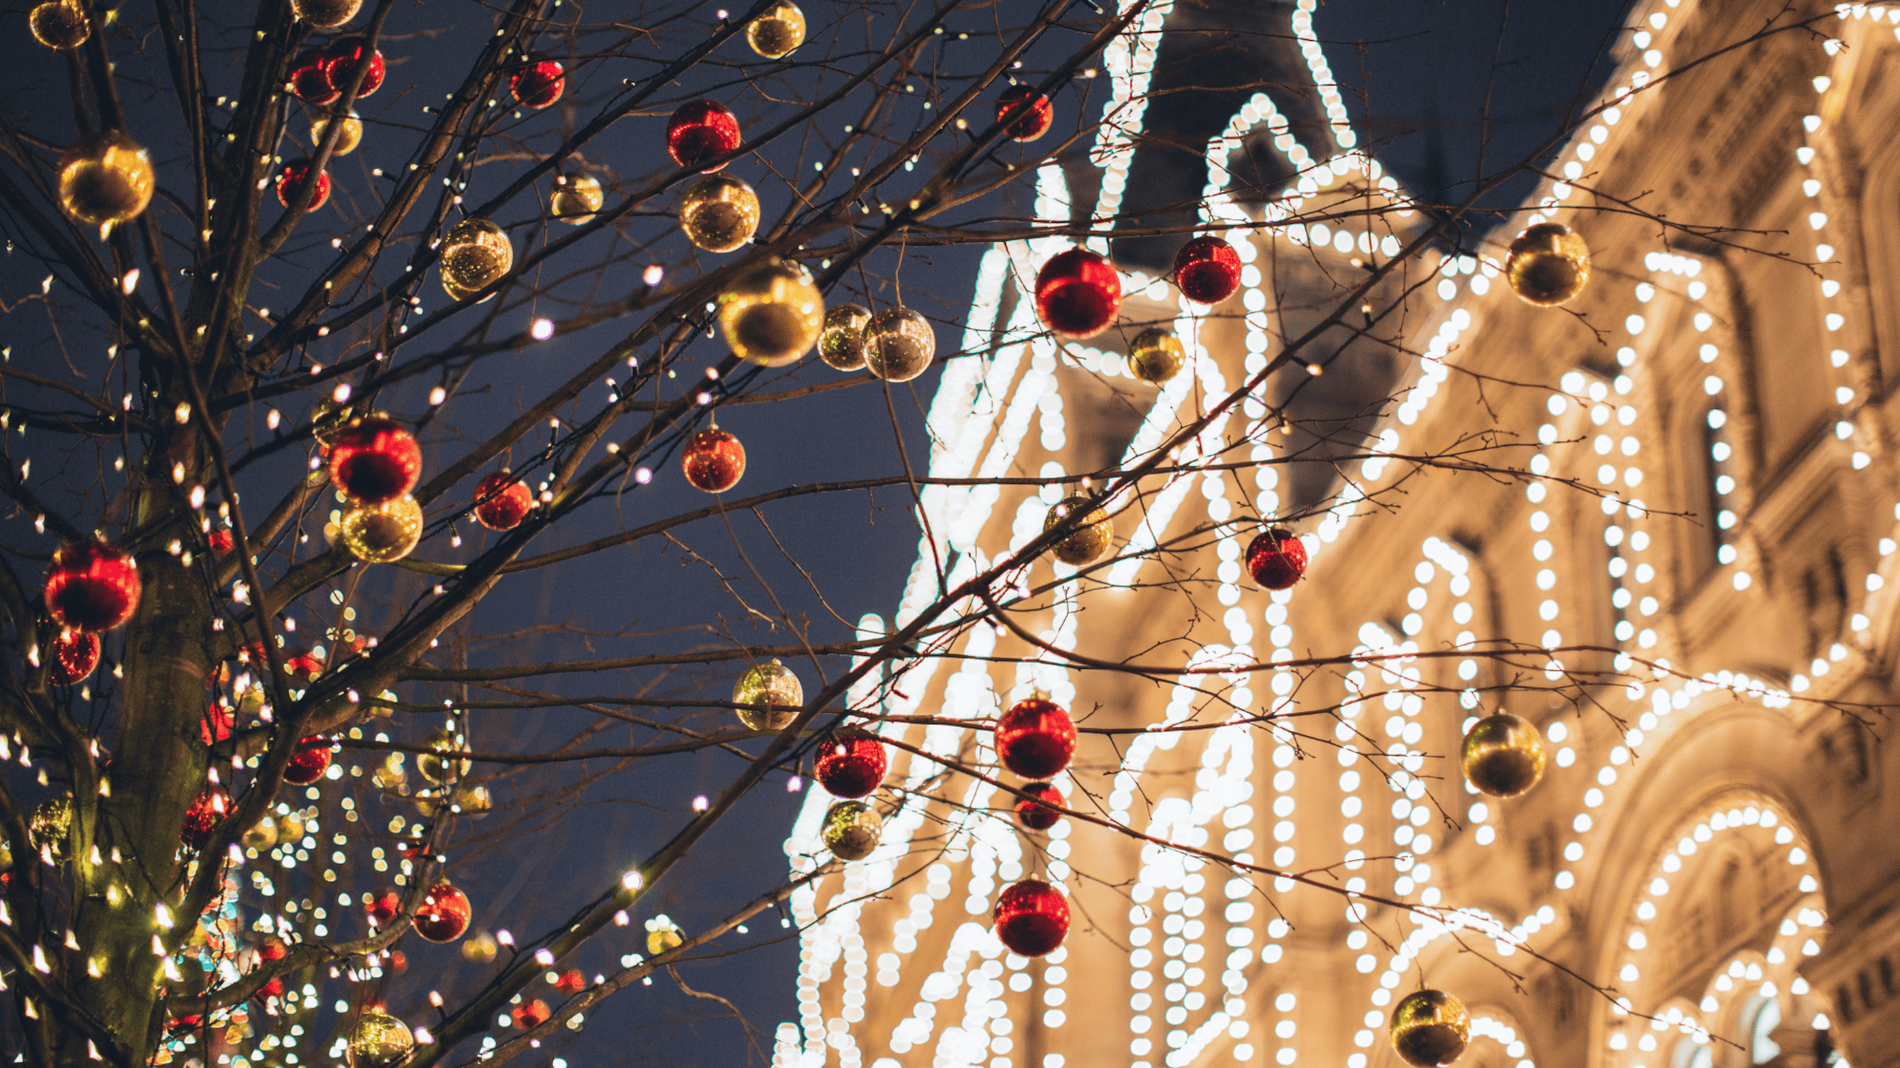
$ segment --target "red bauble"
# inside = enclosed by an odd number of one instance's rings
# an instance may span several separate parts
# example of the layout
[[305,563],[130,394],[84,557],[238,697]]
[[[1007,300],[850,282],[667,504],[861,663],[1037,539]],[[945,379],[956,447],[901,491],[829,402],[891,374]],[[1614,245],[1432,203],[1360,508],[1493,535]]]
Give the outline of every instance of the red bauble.
[[334,40],[325,51],[324,69],[331,84],[340,95],[355,76],[359,66],[366,63],[368,68],[356,95],[358,99],[368,97],[380,87],[385,77],[385,62],[379,50],[370,49],[365,38],[352,36]]
[[206,714],[201,723],[201,738],[206,746],[210,746],[229,738],[234,725],[234,718],[232,712],[221,704],[214,703],[208,706]]
[[732,489],[742,477],[746,464],[745,450],[741,442],[730,434],[715,427],[694,433],[687,441],[682,456],[682,470],[688,482],[696,488],[710,493],[720,493]]
[[578,969],[569,969],[561,974],[553,983],[556,989],[564,993],[572,994],[581,992],[585,989],[587,984],[584,974]]
[[1040,269],[1036,280],[1035,301],[1039,318],[1055,335],[1072,340],[1084,340],[1100,334],[1114,321],[1121,305],[1123,294],[1120,277],[1106,258],[1085,249],[1075,248],[1054,257]]
[[815,763],[815,776],[820,784],[835,797],[847,799],[862,798],[874,792],[883,782],[888,764],[885,746],[875,735],[856,730],[839,731],[821,744]]
[[311,49],[300,54],[293,60],[290,71],[290,91],[301,100],[315,107],[325,107],[339,99],[342,93],[331,83],[328,71],[326,53],[317,49]]
[[392,420],[380,415],[357,420],[332,436],[329,467],[331,480],[341,492],[362,503],[383,504],[405,495],[418,483],[421,467],[421,451],[413,434]]
[[1239,286],[1242,267],[1238,253],[1231,244],[1218,237],[1204,236],[1190,241],[1177,254],[1174,264],[1177,287],[1189,300],[1203,304],[1216,304],[1232,296]]
[[1053,121],[1053,105],[1049,98],[1026,85],[1016,85],[1007,89],[995,103],[996,121],[1006,124],[1005,132],[1011,139],[1020,142],[1029,142],[1038,139],[1050,129]]
[[[736,151],[742,140],[739,124],[731,111],[719,103],[708,100],[698,100],[682,106],[670,117],[666,135],[669,154],[683,168],[700,169],[702,162]],[[724,168],[722,164],[705,169],[715,171]]]
[[48,646],[47,651],[50,655],[46,661],[51,679],[58,684],[73,685],[88,677],[97,667],[101,656],[101,640],[97,634],[83,631],[61,629],[47,621],[46,628],[57,631]]
[[400,898],[392,890],[365,902],[366,913],[370,922],[373,927],[387,926],[400,911]]
[[1014,809],[1018,822],[1026,829],[1037,831],[1047,830],[1062,819],[1062,813],[1048,806],[1065,806],[1066,800],[1061,791],[1049,783],[1033,783],[1022,788],[1022,793],[1028,796],[1017,799]]
[[472,907],[465,893],[445,881],[428,888],[417,911],[413,924],[417,933],[426,940],[437,943],[447,943],[461,937],[469,927],[472,917]]
[[1042,698],[1031,698],[1019,702],[1004,713],[995,728],[995,746],[1003,762],[1013,773],[1024,778],[1038,780],[1051,778],[1069,766],[1077,743],[1077,732],[1072,719],[1061,706]]
[[104,542],[90,541],[67,544],[54,553],[42,590],[47,609],[54,622],[66,628],[92,632],[111,630],[129,621],[138,604],[143,586],[133,556]]
[[311,736],[300,741],[294,754],[287,765],[283,778],[285,782],[294,785],[311,785],[322,778],[332,760],[332,741],[324,736]]
[[208,545],[215,558],[221,558],[234,550],[236,544],[234,533],[228,528],[219,528],[211,531],[207,536]]
[[494,472],[483,478],[476,488],[474,514],[478,522],[489,529],[497,531],[510,531],[520,524],[532,507],[534,499],[532,491],[522,482],[514,478],[506,469]]
[[1304,545],[1296,535],[1284,528],[1272,528],[1256,537],[1249,545],[1245,554],[1247,568],[1257,584],[1269,590],[1285,590],[1294,585],[1302,576],[1307,566],[1308,556]]
[[517,1006],[510,1010],[510,1018],[516,1027],[527,1030],[545,1022],[551,1015],[550,1009],[544,1001],[537,999]]
[[232,801],[228,793],[216,784],[207,784],[188,806],[180,836],[181,843],[194,850],[201,849],[210,838],[215,826],[231,811]]
[[563,65],[555,59],[536,55],[510,76],[510,89],[517,102],[527,107],[538,109],[546,108],[559,100],[564,93],[565,73]]
[[1065,898],[1054,886],[1037,880],[1025,880],[1007,887],[999,897],[993,913],[994,928],[999,939],[1010,951],[1024,957],[1041,957],[1062,945],[1070,926],[1070,910]]
[[[288,162],[282,168],[276,181],[276,193],[281,204],[288,208],[300,193],[305,182],[309,179],[312,169],[311,160],[299,158]],[[324,205],[329,195],[331,182],[326,171],[317,171],[315,177],[315,191],[306,211],[314,211]]]

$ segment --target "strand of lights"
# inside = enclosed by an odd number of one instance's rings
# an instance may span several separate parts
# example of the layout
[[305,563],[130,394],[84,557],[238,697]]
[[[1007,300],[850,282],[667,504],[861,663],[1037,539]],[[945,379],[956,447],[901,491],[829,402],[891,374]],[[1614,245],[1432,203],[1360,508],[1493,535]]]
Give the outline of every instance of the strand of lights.
[[[1166,20],[1174,8],[1174,0],[1155,0],[1124,33],[1114,38],[1104,50],[1104,68],[1112,90],[1089,160],[1103,172],[1102,185],[1093,216],[1098,219],[1112,219],[1120,213],[1127,177],[1148,105],[1148,92]],[[1101,255],[1109,254],[1108,237],[1099,236],[1088,239],[1087,246]],[[1117,6],[1123,16],[1136,0],[1124,0]]]

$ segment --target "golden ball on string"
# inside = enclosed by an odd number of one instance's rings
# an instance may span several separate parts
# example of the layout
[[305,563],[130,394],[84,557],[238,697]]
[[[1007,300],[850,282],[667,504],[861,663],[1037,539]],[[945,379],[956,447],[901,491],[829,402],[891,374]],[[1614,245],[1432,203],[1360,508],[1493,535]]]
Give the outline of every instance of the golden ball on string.
[[294,16],[319,29],[332,29],[344,25],[357,15],[362,5],[362,0],[291,0],[291,9]]
[[1142,330],[1132,341],[1128,358],[1129,369],[1137,379],[1155,385],[1161,385],[1171,380],[1185,366],[1186,354],[1182,342],[1170,331],[1158,327]]
[[840,371],[852,371],[866,366],[865,331],[872,319],[872,314],[868,308],[855,304],[846,304],[827,310],[818,346],[819,356],[829,366]]
[[735,355],[764,367],[781,367],[796,361],[815,346],[824,325],[825,311],[821,294],[804,266],[784,261],[772,261],[753,269],[733,282],[719,297],[717,315],[721,333]]
[[550,202],[550,208],[554,217],[572,225],[583,225],[591,221],[604,203],[604,191],[598,179],[585,173],[558,177]]
[[681,196],[678,215],[682,230],[695,247],[711,252],[725,253],[737,250],[749,242],[756,232],[761,220],[761,204],[756,193],[749,184],[734,176],[716,173],[703,176],[686,187]]
[[1545,769],[1546,753],[1541,732],[1526,720],[1507,712],[1478,719],[1465,734],[1461,749],[1461,765],[1464,776],[1475,789],[1490,796],[1509,799],[1521,796],[1538,784]]
[[747,40],[752,49],[763,58],[778,59],[793,52],[804,42],[807,30],[806,19],[801,9],[789,0],[782,0],[770,9],[753,20],[747,27]]
[[423,744],[431,751],[417,754],[416,763],[419,773],[432,782],[440,784],[452,778],[459,779],[467,775],[471,769],[471,761],[465,758],[460,760],[446,759],[441,754],[458,752],[465,748],[451,730],[445,728],[434,732],[424,739]]
[[822,839],[827,849],[837,858],[848,861],[861,860],[875,850],[879,843],[883,819],[876,810],[863,801],[848,800],[836,803],[827,811],[822,828]]
[[389,563],[406,558],[419,542],[424,524],[423,512],[413,497],[405,495],[380,504],[360,503],[345,511],[339,523],[338,538],[355,557],[364,563]]
[[34,7],[29,16],[29,23],[32,34],[44,46],[59,51],[69,51],[79,48],[90,36],[90,24],[84,8],[78,0],[49,0]]
[[866,366],[876,377],[893,382],[910,381],[923,373],[934,358],[936,343],[934,332],[926,319],[920,314],[907,308],[893,307],[877,312],[866,326],[863,337]]
[[[340,121],[337,141],[332,151],[333,156],[348,155],[360,146],[363,135],[363,124],[357,112],[352,110]],[[320,145],[329,127],[331,116],[326,113],[317,113],[310,118],[309,134],[313,152]]]
[[121,132],[103,131],[83,137],[68,147],[61,160],[58,183],[60,203],[65,213],[76,221],[100,227],[123,223],[139,215],[150,204],[156,185],[155,173],[147,151]]
[[1469,1039],[1470,1021],[1467,1011],[1458,998],[1446,992],[1430,989],[1420,989],[1405,997],[1393,1011],[1389,1027],[1390,1039],[1394,1049],[1403,1060],[1417,1068],[1441,1068],[1452,1063],[1462,1054]]
[[480,932],[464,941],[461,948],[462,955],[467,960],[478,963],[492,962],[498,954],[499,945],[493,935],[485,931]]
[[35,810],[28,824],[29,837],[35,849],[49,854],[56,862],[64,859],[72,826],[74,811],[70,797],[60,796],[41,803]]
[[735,685],[732,698],[735,705],[761,707],[737,709],[738,715],[744,725],[753,730],[781,730],[793,721],[804,702],[802,685],[796,675],[776,658],[766,663],[753,666],[742,675]]
[[470,218],[458,223],[447,232],[442,241],[439,271],[444,286],[451,296],[460,299],[486,288],[504,276],[513,267],[513,248],[507,236],[500,226],[486,219]]
[[[1101,560],[1110,550],[1113,534],[1112,523],[1104,510],[1098,507],[1091,510],[1067,536],[1055,543],[1050,552],[1057,560],[1074,567],[1083,567]],[[1051,507],[1045,520],[1044,530],[1048,531],[1063,523],[1080,510],[1090,508],[1089,498],[1077,496],[1063,499]]]
[[351,1068],[394,1068],[415,1048],[415,1039],[409,1027],[401,1021],[379,1010],[367,1010],[360,1016],[347,1044],[346,1059]]
[[1567,226],[1548,222],[1534,225],[1519,234],[1510,246],[1504,272],[1510,288],[1525,302],[1542,307],[1561,306],[1581,293],[1589,277],[1590,255],[1585,241]]

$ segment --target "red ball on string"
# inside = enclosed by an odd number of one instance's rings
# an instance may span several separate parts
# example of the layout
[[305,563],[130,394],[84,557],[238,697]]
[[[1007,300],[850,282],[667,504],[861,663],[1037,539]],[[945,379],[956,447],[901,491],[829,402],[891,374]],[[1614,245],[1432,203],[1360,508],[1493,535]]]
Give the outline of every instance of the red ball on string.
[[187,808],[183,826],[180,833],[180,840],[187,847],[194,850],[202,849],[217,825],[231,810],[232,801],[228,793],[219,785],[212,783],[205,786],[196,796]]
[[332,481],[341,492],[358,501],[369,504],[382,504],[403,496],[413,489],[419,479],[422,458],[420,448],[413,434],[393,420],[378,415],[357,420],[336,432],[331,441],[329,468]]
[[517,1028],[527,1030],[547,1021],[551,1015],[550,1009],[544,1001],[538,999],[519,1005],[510,1010],[510,1019]]
[[1041,268],[1036,279],[1035,300],[1039,318],[1055,335],[1072,340],[1084,340],[1100,334],[1114,321],[1122,302],[1123,292],[1119,275],[1106,258],[1086,249],[1076,248],[1056,255]]
[[552,981],[552,985],[561,992],[571,994],[580,992],[586,989],[587,984],[584,974],[578,969],[568,969]]
[[1024,880],[1004,889],[993,910],[994,929],[999,939],[1011,952],[1024,957],[1040,957],[1053,951],[1062,944],[1070,928],[1070,910],[1065,898],[1054,886],[1038,880]]
[[234,533],[228,528],[219,528],[211,531],[207,536],[208,545],[214,556],[220,558],[228,554],[235,549],[236,543]]
[[59,628],[49,620],[43,622],[45,629],[56,631],[49,645],[50,658],[46,661],[51,679],[60,685],[73,685],[88,677],[96,668],[101,657],[102,642],[98,635],[90,632]]
[[342,93],[330,81],[326,52],[319,49],[310,49],[300,54],[291,62],[289,83],[291,93],[312,106],[325,107],[339,99]]
[[532,507],[534,498],[531,490],[526,484],[514,478],[508,470],[504,469],[492,473],[481,480],[476,487],[474,513],[477,521],[489,529],[497,531],[511,530],[520,524]]
[[[300,158],[285,163],[276,181],[276,195],[283,206],[290,207],[302,190],[306,181],[311,181],[312,161]],[[306,211],[315,211],[326,203],[330,192],[331,180],[325,171],[315,171],[315,190]]]
[[1232,296],[1239,286],[1242,267],[1237,251],[1230,243],[1218,237],[1204,236],[1188,242],[1177,255],[1174,264],[1177,287],[1189,300],[1203,304],[1216,304]]
[[436,884],[426,891],[413,922],[416,933],[426,940],[437,943],[447,943],[461,937],[469,927],[472,917],[472,907],[465,893],[445,881]]
[[1077,732],[1072,719],[1062,707],[1047,699],[1033,697],[1017,703],[1003,714],[995,729],[995,746],[1004,764],[1015,774],[1028,779],[1041,780],[1053,777],[1069,765],[1077,743]]
[[353,36],[336,39],[325,51],[325,71],[331,84],[340,95],[354,77],[359,66],[367,63],[367,69],[357,93],[358,100],[374,93],[384,81],[386,70],[385,62],[379,50],[369,48],[366,38]]
[[864,797],[874,792],[882,784],[888,765],[886,748],[876,736],[859,730],[844,730],[822,742],[815,763],[815,776],[820,784],[835,797],[851,799]]
[[395,892],[391,891],[365,901],[365,911],[372,927],[386,927],[400,911],[400,898]]
[[133,556],[102,541],[69,543],[54,553],[42,590],[47,609],[54,622],[66,628],[95,632],[113,629],[128,621],[139,603],[143,586]]
[[220,704],[214,703],[209,706],[200,726],[201,738],[206,746],[210,746],[229,738],[234,725],[234,718],[230,709]]
[[1247,568],[1257,584],[1269,590],[1285,590],[1294,585],[1302,576],[1308,564],[1308,555],[1303,542],[1289,530],[1275,527],[1257,536],[1248,546],[1245,555]]
[[564,93],[565,75],[564,66],[555,59],[537,54],[510,76],[510,89],[516,100],[528,108],[541,109],[550,106],[559,100]]
[[[738,148],[742,140],[737,118],[724,106],[711,100],[699,100],[684,105],[675,111],[669,120],[666,136],[669,154],[681,167],[698,170],[705,161],[729,154]],[[715,171],[724,168],[722,164],[704,169]]]
[[332,759],[332,741],[324,736],[312,736],[301,740],[286,767],[283,778],[285,782],[294,785],[309,785],[321,780]]
[[1066,799],[1061,791],[1049,783],[1034,783],[1023,787],[1021,792],[1026,795],[1015,802],[1014,809],[1018,822],[1026,829],[1037,831],[1047,830],[1062,819],[1062,813],[1049,806],[1065,806]]
[[682,470],[689,483],[702,491],[713,493],[725,492],[735,486],[745,472],[746,456],[742,443],[732,435],[715,427],[694,433],[688,440],[682,455]]
[[1049,130],[1053,121],[1053,104],[1047,96],[1026,85],[1015,85],[1007,89],[995,103],[996,121],[1005,125],[1005,134],[1015,141],[1030,142],[1039,138]]

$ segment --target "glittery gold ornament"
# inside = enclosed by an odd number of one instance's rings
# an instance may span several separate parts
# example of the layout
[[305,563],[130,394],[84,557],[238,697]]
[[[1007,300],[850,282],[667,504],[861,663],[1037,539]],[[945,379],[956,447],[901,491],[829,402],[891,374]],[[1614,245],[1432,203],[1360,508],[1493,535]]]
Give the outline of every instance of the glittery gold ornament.
[[380,504],[357,504],[344,513],[339,524],[339,538],[347,549],[361,561],[371,563],[389,563],[405,558],[418,544],[424,523],[422,510],[413,497],[405,495]]
[[661,914],[646,922],[647,934],[646,942],[649,954],[655,956],[679,947],[683,942],[683,931],[669,918]]
[[71,145],[62,156],[58,182],[60,202],[65,214],[79,222],[102,227],[122,223],[139,215],[148,206],[155,189],[155,173],[146,150],[118,131],[104,131],[83,137]]
[[442,783],[451,778],[459,779],[467,775],[471,767],[470,760],[448,761],[436,753],[462,751],[465,747],[451,730],[443,729],[429,735],[423,742],[432,752],[417,754],[416,761],[418,771],[426,778],[435,783]]
[[900,306],[879,311],[869,322],[864,332],[864,349],[867,369],[877,377],[894,382],[908,381],[921,375],[934,358],[936,340],[930,324],[917,312]]
[[814,347],[822,330],[825,312],[821,294],[804,266],[783,261],[773,261],[755,268],[737,279],[718,298],[718,320],[723,337],[735,354],[760,366],[779,367],[794,362]]
[[768,59],[778,59],[793,52],[804,42],[807,29],[805,16],[797,5],[786,0],[782,0],[747,26],[748,43],[757,54]]
[[49,0],[34,7],[29,16],[30,29],[37,40],[46,47],[60,51],[71,51],[83,44],[90,37],[90,25],[84,8],[78,0]]
[[818,347],[821,359],[829,366],[840,371],[851,371],[864,368],[866,364],[864,333],[872,318],[871,310],[856,304],[847,304],[830,309],[826,314]]
[[[348,155],[359,147],[363,134],[363,126],[359,115],[353,109],[341,121],[337,142],[333,149],[333,157]],[[324,112],[312,116],[310,123],[310,138],[313,152],[321,143],[330,122],[330,116]]]
[[551,213],[557,218],[572,225],[582,225],[592,220],[604,203],[604,191],[598,179],[586,174],[560,176],[550,200]]
[[1541,733],[1528,721],[1507,712],[1479,719],[1467,732],[1462,742],[1461,763],[1463,773],[1474,788],[1487,795],[1502,798],[1512,798],[1522,795],[1538,784],[1545,769],[1546,755]]
[[439,268],[441,280],[451,296],[459,299],[489,286],[506,274],[513,266],[513,246],[500,226],[486,219],[470,218],[456,224],[443,238]]
[[484,931],[470,937],[462,943],[462,954],[466,960],[478,963],[486,963],[494,960],[498,952],[498,944],[493,935]]
[[802,685],[796,675],[778,660],[774,660],[752,667],[734,684],[733,697],[734,704],[769,706],[765,708],[742,708],[738,710],[739,719],[749,728],[755,730],[780,730],[792,722],[803,703]]
[[305,837],[306,826],[303,814],[294,812],[278,817],[279,833],[279,841],[287,843],[293,843]]
[[1160,328],[1150,328],[1139,333],[1131,344],[1127,365],[1136,378],[1154,385],[1161,385],[1172,379],[1185,364],[1185,349],[1179,339],[1170,331]]
[[822,837],[826,847],[837,858],[849,861],[862,860],[878,847],[883,819],[870,805],[862,801],[849,800],[836,803],[827,812],[823,823]]
[[362,0],[291,0],[291,8],[294,16],[309,23],[314,27],[322,29],[332,29],[343,25],[355,17],[361,8]]
[[1512,290],[1527,303],[1545,307],[1561,305],[1576,297],[1583,289],[1589,277],[1590,257],[1587,245],[1580,236],[1560,223],[1541,223],[1527,228],[1511,244],[1505,266],[1506,279]]
[[242,841],[244,846],[262,853],[274,847],[278,841],[279,829],[277,822],[273,817],[267,816],[261,818],[243,833]]
[[30,839],[35,849],[50,853],[55,861],[64,860],[73,820],[73,806],[70,797],[62,796],[47,800],[38,806],[29,821],[28,828]]
[[1389,1028],[1390,1038],[1394,1049],[1403,1060],[1417,1068],[1438,1068],[1452,1063],[1461,1055],[1468,1041],[1470,1024],[1468,1013],[1458,998],[1446,992],[1422,988],[1405,997],[1393,1011]]
[[394,1068],[415,1048],[415,1038],[407,1025],[384,1012],[369,1009],[360,1016],[347,1044],[346,1057],[350,1068]]
[[[1053,546],[1051,552],[1057,560],[1075,567],[1082,567],[1100,560],[1109,551],[1112,540],[1112,523],[1104,510],[1095,507],[1071,533]],[[1068,497],[1052,506],[1046,517],[1044,531],[1052,529],[1078,510],[1089,507],[1090,501],[1084,497]]]
[[755,234],[761,219],[761,205],[756,192],[744,181],[731,175],[714,173],[703,176],[687,186],[681,195],[678,216],[683,232],[696,247],[715,253],[734,252],[749,242]]

